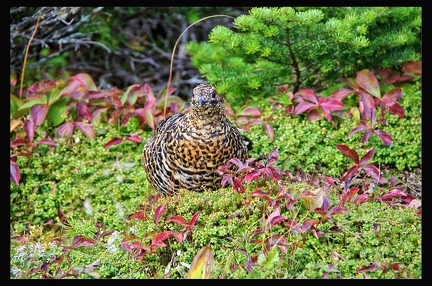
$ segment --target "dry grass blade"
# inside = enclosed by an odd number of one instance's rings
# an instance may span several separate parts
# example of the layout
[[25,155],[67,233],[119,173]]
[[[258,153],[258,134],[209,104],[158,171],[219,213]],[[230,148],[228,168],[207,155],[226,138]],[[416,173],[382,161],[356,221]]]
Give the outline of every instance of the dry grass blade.
[[41,16],[41,12],[43,8],[42,7],[39,11],[39,13],[35,27],[35,29],[31,37],[30,38],[26,48],[23,65],[21,76],[20,89],[20,99],[22,98],[22,94],[23,84],[24,77],[26,64],[28,53],[31,43],[33,39],[36,34],[38,28],[39,22]]
[[210,278],[210,274],[213,267],[214,256],[214,252],[211,247],[210,245],[206,246],[205,246],[196,254],[189,270],[186,278],[191,279],[195,278],[202,279],[208,279]]

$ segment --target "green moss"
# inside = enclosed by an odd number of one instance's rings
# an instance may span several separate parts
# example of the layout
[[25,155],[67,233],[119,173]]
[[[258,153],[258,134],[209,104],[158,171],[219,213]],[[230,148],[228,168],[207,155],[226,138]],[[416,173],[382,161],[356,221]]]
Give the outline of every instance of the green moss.
[[[325,231],[324,237],[317,239],[310,231],[294,234],[281,223],[270,229],[266,226],[266,219],[274,209],[265,200],[251,197],[250,193],[258,189],[274,192],[280,187],[276,182],[267,181],[246,183],[246,193],[238,194],[230,187],[212,192],[182,192],[174,197],[162,197],[152,204],[147,198],[155,193],[148,182],[140,161],[143,144],[125,142],[107,149],[103,147],[109,139],[136,132],[138,122],[131,120],[126,127],[107,126],[103,134],[91,141],[78,132],[74,134],[75,139],[55,147],[40,146],[38,150],[41,156],[17,157],[22,174],[21,184],[17,186],[11,183],[10,210],[11,230],[11,278],[40,278],[42,273],[25,274],[31,269],[40,265],[54,255],[62,255],[61,248],[71,244],[74,236],[81,235],[92,238],[96,232],[116,231],[118,238],[112,242],[109,236],[96,239],[94,246],[73,248],[61,263],[48,266],[52,275],[57,267],[64,272],[71,268],[85,266],[98,262],[97,273],[102,278],[184,278],[188,270],[184,265],[192,263],[194,257],[203,246],[211,245],[215,253],[212,277],[239,278],[320,278],[331,264],[338,270],[329,273],[329,278],[362,278],[364,274],[356,271],[373,263],[390,265],[397,262],[401,267],[399,271],[389,268],[364,273],[373,278],[421,278],[421,217],[414,208],[390,207],[382,203],[366,203],[359,206],[347,204],[348,213],[332,216],[341,233],[327,232],[334,225],[326,221],[319,225],[319,231]],[[371,145],[376,149],[374,163],[399,164],[398,167],[419,166],[421,136],[418,105],[421,101],[420,84],[404,87],[405,119],[388,118],[387,132],[394,133],[395,144],[385,148],[377,138],[371,137],[369,145],[363,146],[356,137],[347,139],[347,133],[357,124],[351,120],[342,120],[336,128],[325,120],[307,121],[303,116],[288,117],[280,110],[263,109],[264,116],[274,115],[275,120],[270,123],[275,129],[275,141],[271,142],[265,134],[263,126],[253,126],[247,136],[255,142],[251,157],[266,155],[274,147],[279,147],[280,157],[277,164],[290,170],[297,169],[336,176],[342,173],[350,161],[335,148],[334,144],[346,144],[357,149],[361,156]],[[135,235],[133,240],[149,246],[153,234],[167,230],[180,231],[183,227],[165,219],[175,216],[183,216],[188,222],[196,212],[200,215],[186,241],[178,242],[172,237],[164,241],[168,246],[159,248],[137,260],[121,246],[122,239]],[[282,204],[281,215],[301,223],[307,218],[320,219],[320,215],[308,212],[304,204],[297,203],[288,211]],[[283,235],[287,241],[286,253],[274,246],[270,248],[275,261],[262,258],[266,239],[277,233]],[[70,228],[43,226],[50,219],[60,226],[56,209],[64,211],[71,224]],[[254,266],[254,272],[250,273],[243,267],[248,258],[238,249],[245,249],[251,256],[261,257],[260,265]],[[295,196],[314,187],[305,183],[289,184],[286,188]],[[29,222],[31,226],[30,236],[25,243],[26,251],[16,240],[27,228]],[[157,226],[154,219],[155,208],[162,205],[167,205]],[[147,214],[145,220],[129,219],[129,215],[141,209]],[[41,255],[31,254],[38,242],[48,246]],[[48,243],[58,236],[67,239],[55,247]],[[338,193],[333,190],[329,196],[333,206],[338,200]],[[262,229],[265,233],[249,238],[255,229]],[[151,132],[143,132],[140,137],[145,140]],[[78,278],[93,278],[83,272]],[[253,239],[263,239],[262,243],[252,243]],[[246,198],[251,200],[249,204],[244,203]],[[96,223],[103,226],[98,229]]]

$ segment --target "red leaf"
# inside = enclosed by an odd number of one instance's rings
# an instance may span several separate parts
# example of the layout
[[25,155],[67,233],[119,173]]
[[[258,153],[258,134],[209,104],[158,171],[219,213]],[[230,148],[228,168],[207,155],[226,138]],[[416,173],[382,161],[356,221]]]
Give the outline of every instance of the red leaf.
[[306,219],[303,223],[301,227],[301,230],[299,230],[303,233],[307,230],[318,221],[314,220],[316,219]]
[[382,80],[384,80],[388,79],[392,71],[392,68],[374,68],[374,73],[378,75]]
[[230,174],[226,174],[228,175],[223,175],[221,182],[221,186],[224,187],[225,187],[226,183],[228,183],[232,185],[233,185],[232,175]]
[[174,233],[173,235],[177,242],[181,242],[185,240],[188,234],[188,232],[176,232],[178,233]]
[[338,100],[341,101],[348,95],[353,93],[353,90],[345,88],[340,88],[342,89],[335,90],[329,97],[329,98],[333,98]]
[[29,87],[28,90],[30,92],[46,92],[50,91],[54,88],[55,88],[57,84],[54,81],[50,80],[41,80]]
[[399,82],[408,81],[414,78],[413,76],[409,75],[405,75],[399,76],[397,75],[392,77],[386,81],[386,84],[389,84]]
[[250,116],[257,117],[261,116],[261,114],[260,110],[256,107],[250,106],[251,107],[247,107],[239,112],[238,115],[239,116]]
[[93,80],[89,74],[85,73],[79,73],[75,75],[70,77],[70,79],[78,81],[82,87],[83,86],[85,89],[94,90],[92,91],[97,90],[97,88]]
[[267,165],[270,165],[274,163],[278,160],[279,154],[278,148],[276,148],[278,147],[274,148],[269,152]]
[[263,191],[258,189],[258,190],[253,191],[250,195],[251,197],[255,197],[267,199],[267,200],[270,199],[269,195]]
[[80,247],[86,247],[94,245],[95,243],[93,240],[87,237],[80,235],[76,235],[78,236],[74,236],[72,242],[72,246],[73,248]]
[[367,202],[369,198],[369,194],[368,193],[364,193],[362,194],[357,196],[353,198],[352,202],[355,203],[359,203],[359,204]]
[[402,106],[397,102],[389,106],[388,107],[390,113],[396,115],[400,118],[404,118],[404,110]]
[[270,125],[266,123],[264,123],[265,130],[268,137],[269,137],[270,141],[274,141],[274,130],[271,125]]
[[316,104],[313,104],[308,102],[302,101],[304,102],[300,102],[295,108],[294,114],[297,115],[302,113],[316,106]]
[[375,102],[370,94],[369,94],[362,91],[360,93],[360,105],[359,107],[362,115],[362,119],[369,119],[371,123],[372,127],[375,123],[376,117],[376,106]]
[[17,136],[16,140],[10,141],[10,147],[15,147],[24,145],[28,142],[27,141],[25,138]]
[[193,228],[195,224],[197,219],[198,219],[199,215],[199,213],[195,213],[189,222],[188,226],[191,231],[192,229]]
[[132,218],[141,220],[145,220],[146,219],[146,215],[144,211],[139,211],[137,212],[136,212],[128,216],[128,218],[132,219]]
[[116,110],[112,111],[108,120],[108,123],[111,124],[116,124],[118,119],[123,112],[123,109],[114,109]]
[[94,139],[96,138],[96,135],[92,127],[89,123],[81,122],[75,122],[75,124],[77,127],[86,137]]
[[165,246],[167,245],[163,243],[163,241],[170,237],[174,235],[176,233],[173,231],[166,231],[164,232],[158,233],[154,236],[152,238],[152,246]]
[[137,135],[129,135],[125,137],[125,141],[126,140],[137,143],[141,143],[142,141],[142,139]]
[[369,266],[366,266],[359,268],[361,269],[356,270],[355,274],[356,273],[359,273],[365,271],[375,271],[380,269],[375,265],[373,264]]
[[276,218],[281,217],[280,215],[280,211],[279,207],[277,208],[271,213],[269,215],[267,219],[267,224],[271,224],[272,220],[274,220]]
[[97,99],[103,99],[107,97],[107,93],[106,92],[98,91],[87,91],[86,94],[86,98],[90,100]]
[[378,197],[377,200],[381,201],[388,200],[396,198],[403,197],[407,196],[407,194],[402,191],[397,189],[394,189]]
[[375,130],[374,133],[377,134],[385,146],[389,146],[390,145],[394,142],[391,136],[388,132],[380,130]]
[[32,142],[34,137],[34,134],[35,126],[33,122],[34,121],[29,120],[26,118],[24,118],[24,123],[23,128],[27,136],[29,142]]
[[60,96],[66,95],[66,96],[76,91],[80,91],[78,90],[82,85],[83,82],[86,86],[87,84],[83,81],[82,81],[79,79],[75,79],[71,77],[67,80],[66,85],[60,92]]
[[335,206],[328,212],[328,216],[334,215],[335,214],[348,213],[348,210],[347,209],[340,206]]
[[358,84],[362,88],[367,92],[372,95],[378,98],[380,98],[381,97],[379,85],[377,78],[370,71],[366,69],[365,69],[358,72],[355,79]]
[[347,78],[339,77],[338,79],[342,82],[343,82],[354,89],[354,90],[358,91],[360,86],[358,84],[353,78]]
[[364,120],[361,120],[359,123],[359,125],[353,128],[348,134],[348,138],[349,138],[354,134],[358,132],[369,128]]
[[261,176],[261,170],[255,170],[251,171],[245,175],[245,178],[244,178],[246,182],[250,182],[257,177]]
[[331,177],[323,175],[321,175],[321,179],[322,177],[326,182],[332,186],[337,188],[336,184],[334,183],[334,179]]
[[359,163],[359,158],[358,154],[355,150],[351,149],[347,146],[342,144],[336,144],[336,147],[345,155],[350,158],[357,164]]
[[58,144],[56,143],[52,140],[48,138],[44,138],[42,139],[41,139],[34,143],[37,145],[42,144],[53,146],[55,146]]
[[270,238],[269,243],[271,246],[276,245],[280,248],[283,253],[286,253],[286,248],[285,246],[289,245],[288,244],[285,238],[285,237],[280,234],[275,234]]
[[[255,229],[249,236],[249,240],[253,238],[255,236],[264,232],[265,231],[259,228]],[[244,253],[245,255],[249,255],[246,253],[248,252]],[[236,249],[239,250],[241,249]]]
[[357,187],[353,187],[348,191],[343,193],[341,199],[340,203],[339,204],[340,206],[344,206],[359,190],[359,188]]
[[297,96],[302,96],[303,100],[306,100],[315,104],[316,105],[317,105],[319,100],[318,100],[317,96],[316,96],[314,91],[310,89],[304,89],[296,93]]
[[17,185],[19,185],[20,179],[20,170],[17,164],[12,160],[10,160],[10,176],[13,182]]
[[67,226],[71,226],[67,219],[67,218],[64,212],[63,212],[59,209],[57,209],[57,215],[59,219],[62,224]]
[[308,121],[312,121],[314,120],[321,119],[322,117],[322,112],[321,114],[317,108],[312,108],[314,109],[309,110],[307,114],[307,117]]
[[370,148],[372,149],[369,149],[367,153],[360,159],[360,163],[358,164],[362,165],[364,164],[373,158],[374,154],[374,148]]
[[297,221],[293,219],[289,219],[286,223],[286,226],[295,230],[300,231],[301,231],[301,230]]
[[187,224],[187,222],[185,218],[181,216],[172,216],[174,217],[167,218],[166,221],[174,222],[175,223],[179,224],[183,226],[186,226]]
[[303,191],[297,198],[297,199],[306,198],[313,198],[317,197],[317,195],[310,191]]
[[125,126],[131,117],[134,113],[134,112],[129,111],[127,112],[123,115],[122,122],[122,126]]
[[86,105],[82,103],[77,103],[76,106],[78,116],[78,120],[80,120],[84,118],[90,121],[92,120],[92,116],[87,106],[88,105]]
[[91,116],[93,120],[97,118],[101,118],[101,114],[104,112],[106,112],[108,108],[99,108],[95,110],[94,110],[91,115]]
[[331,111],[338,110],[344,107],[340,100],[336,99],[328,98],[322,98],[322,102],[320,104],[321,107],[327,109]]
[[362,167],[366,172],[367,173],[377,182],[381,182],[380,173],[379,169],[375,166],[371,164],[370,164],[362,166]]
[[409,61],[405,63],[402,66],[401,70],[404,72],[411,73],[418,76],[422,74],[422,61]]
[[143,110],[144,114],[144,117],[146,122],[149,126],[150,128],[154,130],[155,128],[155,119],[153,114],[153,110],[149,110],[146,106]]
[[158,206],[155,210],[155,221],[156,225],[158,225],[160,217],[164,210],[166,206],[165,204],[161,206]]
[[233,178],[233,184],[234,182],[233,186],[234,190],[235,190],[239,193],[244,193],[245,191],[244,187],[240,180],[236,177]]
[[65,137],[70,138],[72,134],[74,126],[74,123],[72,122],[68,122],[61,125],[57,128],[57,132],[61,137]]
[[49,108],[49,105],[47,104],[35,104],[37,105],[33,105],[30,109],[30,120],[33,121],[36,126],[38,126],[42,123],[46,116]]
[[345,181],[348,180],[354,176],[357,172],[359,168],[358,166],[354,166],[351,168],[347,171],[346,171],[344,175],[342,176],[341,181]]
[[372,133],[372,130],[367,130],[363,135],[361,141],[364,144],[366,144],[368,141]]
[[244,166],[244,163],[238,159],[236,158],[231,158],[231,159],[227,161],[227,163],[231,163],[235,165],[240,169]]
[[389,105],[394,103],[399,99],[402,97],[402,89],[399,87],[394,87],[384,94],[381,100],[383,102],[387,104],[385,105]]
[[121,138],[115,138],[110,140],[105,144],[104,148],[108,148],[114,145],[117,145],[123,142],[123,139]]

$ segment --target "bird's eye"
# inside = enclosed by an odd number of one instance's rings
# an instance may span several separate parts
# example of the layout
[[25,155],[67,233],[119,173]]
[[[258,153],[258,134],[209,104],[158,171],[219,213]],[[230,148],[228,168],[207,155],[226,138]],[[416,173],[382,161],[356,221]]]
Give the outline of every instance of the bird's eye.
[[214,90],[211,95],[211,98],[214,99],[216,98],[216,93]]

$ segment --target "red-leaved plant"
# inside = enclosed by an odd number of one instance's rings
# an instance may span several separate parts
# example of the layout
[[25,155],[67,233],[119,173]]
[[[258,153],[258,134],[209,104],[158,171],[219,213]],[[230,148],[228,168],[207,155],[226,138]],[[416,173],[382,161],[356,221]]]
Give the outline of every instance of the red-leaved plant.
[[[61,138],[71,138],[76,128],[90,139],[96,139],[96,134],[92,126],[93,120],[104,120],[110,124],[116,124],[120,121],[122,126],[126,125],[132,116],[136,116],[142,130],[145,124],[152,129],[165,116],[173,112],[178,112],[185,102],[177,96],[171,94],[176,90],[171,87],[166,98],[169,107],[164,109],[166,89],[163,89],[156,97],[148,83],[130,85],[125,92],[116,88],[108,90],[101,90],[97,88],[92,78],[86,73],[79,73],[64,81],[42,80],[29,87],[26,92],[26,97],[22,100],[11,93],[11,105],[10,176],[13,182],[18,185],[22,176],[17,161],[17,157],[37,155],[33,151],[38,145],[43,144],[53,146],[62,141]],[[105,148],[127,141],[140,143],[139,132],[127,135],[123,138],[112,138],[105,144]],[[40,139],[34,142],[35,135],[39,135]],[[16,85],[16,81],[11,81],[11,85]]]

